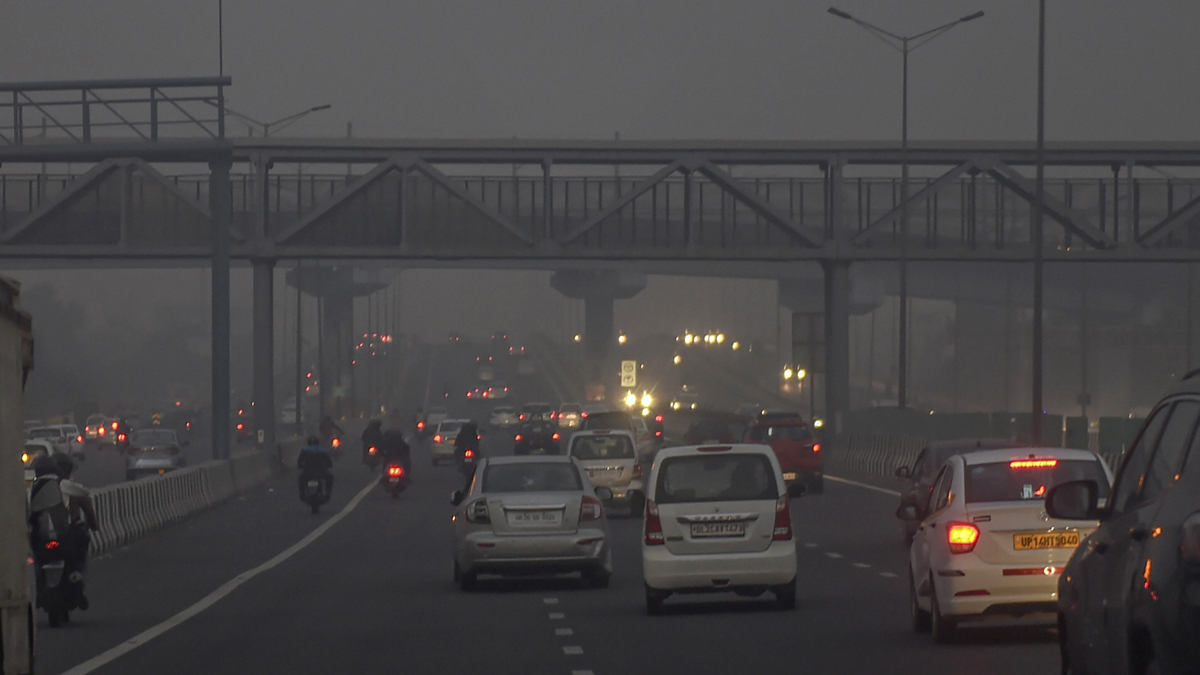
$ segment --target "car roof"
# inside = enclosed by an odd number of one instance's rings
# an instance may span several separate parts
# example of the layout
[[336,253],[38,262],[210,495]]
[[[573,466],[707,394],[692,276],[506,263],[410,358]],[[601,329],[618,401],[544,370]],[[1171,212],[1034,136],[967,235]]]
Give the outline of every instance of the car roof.
[[680,456],[691,456],[708,455],[708,452],[701,452],[700,448],[728,447],[730,450],[724,452],[740,454],[759,454],[774,457],[774,452],[769,446],[758,444],[732,443],[734,444],[711,444],[676,446],[662,449],[656,454],[655,459],[656,465],[662,459]]
[[1014,448],[994,450],[984,450],[961,455],[966,465],[971,466],[975,465],[1033,458],[1051,458],[1065,460],[1099,460],[1099,455],[1087,450],[1060,448]]
[[621,435],[627,437],[632,440],[636,440],[634,433],[627,429],[591,429],[576,431],[571,435],[570,440],[573,442],[576,437],[591,436]]
[[570,457],[565,455],[544,455],[532,456],[525,455],[521,456],[512,456],[492,457],[486,458],[487,464],[523,464],[546,463],[554,463],[575,464],[574,460]]

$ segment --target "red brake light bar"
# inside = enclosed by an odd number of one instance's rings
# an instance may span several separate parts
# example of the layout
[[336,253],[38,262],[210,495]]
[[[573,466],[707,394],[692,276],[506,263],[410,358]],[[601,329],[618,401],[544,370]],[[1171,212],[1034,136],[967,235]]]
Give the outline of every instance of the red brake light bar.
[[1051,468],[1056,466],[1058,460],[1054,459],[1032,459],[1028,460],[1015,460],[1010,463],[1010,468],[1014,469],[1031,468]]

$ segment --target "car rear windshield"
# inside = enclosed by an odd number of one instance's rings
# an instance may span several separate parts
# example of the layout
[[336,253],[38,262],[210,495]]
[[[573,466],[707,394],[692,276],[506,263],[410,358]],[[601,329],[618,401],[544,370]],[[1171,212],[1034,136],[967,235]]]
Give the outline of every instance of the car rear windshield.
[[581,410],[581,406],[578,404],[563,404],[560,408],[560,413],[579,413]]
[[438,432],[443,434],[456,433],[461,429],[462,425],[458,422],[443,422],[439,425]]
[[686,435],[690,437],[696,437],[704,439],[715,439],[730,438],[732,435],[730,426],[727,422],[712,420],[707,420],[694,423],[688,430]]
[[807,425],[792,424],[788,425],[763,425],[752,427],[749,439],[760,442],[769,442],[778,440],[808,441],[813,439],[812,433]]
[[967,503],[1042,500],[1048,490],[1061,483],[1082,480],[1093,480],[1100,486],[1100,498],[1106,498],[1109,488],[1107,476],[1098,460],[1040,460],[1034,459],[967,465],[965,477],[965,499]]
[[482,491],[492,493],[582,491],[582,484],[579,473],[574,464],[556,462],[554,463],[530,463],[492,464],[487,467],[483,477]]
[[57,438],[63,435],[58,429],[52,428],[35,428],[27,431],[27,436],[31,438],[40,438],[44,439]]
[[715,454],[671,457],[664,460],[659,471],[655,497],[656,501],[663,504],[693,502],[759,500],[775,499],[779,496],[774,471],[766,456],[759,454]]
[[635,449],[629,438],[623,435],[615,434],[607,434],[604,435],[577,436],[572,444],[570,454],[580,460],[625,459],[635,459]]
[[585,429],[630,429],[632,424],[631,418],[627,413],[619,412],[600,412],[590,414],[586,417]]
[[176,440],[174,432],[167,430],[143,430],[134,433],[129,442],[133,445],[169,445],[174,444]]

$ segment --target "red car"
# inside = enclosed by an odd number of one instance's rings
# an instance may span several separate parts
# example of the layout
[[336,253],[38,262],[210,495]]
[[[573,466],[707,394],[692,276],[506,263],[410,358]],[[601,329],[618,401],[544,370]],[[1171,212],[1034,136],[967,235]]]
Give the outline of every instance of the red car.
[[746,436],[747,441],[769,445],[775,453],[780,465],[790,494],[795,494],[794,486],[802,485],[809,494],[823,494],[823,461],[821,453],[821,445],[814,436],[808,424],[798,417],[771,417],[756,421],[748,430]]

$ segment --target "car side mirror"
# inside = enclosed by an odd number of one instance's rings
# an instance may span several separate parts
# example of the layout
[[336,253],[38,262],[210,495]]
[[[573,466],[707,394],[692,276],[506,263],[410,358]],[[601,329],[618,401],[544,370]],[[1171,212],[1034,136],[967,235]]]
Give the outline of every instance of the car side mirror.
[[899,478],[909,478],[911,475],[911,469],[907,466],[900,466],[895,469],[894,475]]
[[462,490],[455,490],[451,493],[450,502],[452,505],[457,506],[464,500],[465,496]]
[[1050,489],[1045,498],[1045,506],[1046,512],[1051,518],[1067,520],[1098,520],[1100,516],[1099,501],[1099,486],[1095,481],[1085,480],[1063,483]]
[[898,519],[906,521],[915,521],[920,519],[915,505],[910,504],[908,505],[902,505],[896,510],[895,515]]
[[611,501],[614,497],[613,491],[607,487],[596,487],[594,490],[595,496],[603,502]]

